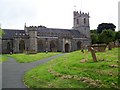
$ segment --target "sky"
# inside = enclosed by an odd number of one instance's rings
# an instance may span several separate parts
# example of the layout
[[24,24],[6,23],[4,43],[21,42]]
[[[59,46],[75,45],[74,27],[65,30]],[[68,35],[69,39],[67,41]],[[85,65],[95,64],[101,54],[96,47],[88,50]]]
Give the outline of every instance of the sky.
[[118,29],[120,32],[120,2],[119,0],[118,7]]
[[1,28],[6,29],[24,29],[24,24],[26,23],[27,26],[37,26],[41,25],[45,26],[49,28],[58,28],[71,29],[73,26],[73,11],[75,10],[85,12],[90,14],[90,29],[92,30],[97,28],[98,24],[103,23],[112,23],[116,25],[116,32],[118,29],[118,1],[120,0],[0,0],[0,20]]

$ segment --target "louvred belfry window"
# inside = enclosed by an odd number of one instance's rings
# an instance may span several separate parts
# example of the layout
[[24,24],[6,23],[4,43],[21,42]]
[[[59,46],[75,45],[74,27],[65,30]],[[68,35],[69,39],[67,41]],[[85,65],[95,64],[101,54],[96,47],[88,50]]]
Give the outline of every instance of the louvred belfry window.
[[77,19],[77,24],[79,24],[79,19]]
[[86,24],[86,18],[84,18],[84,24]]

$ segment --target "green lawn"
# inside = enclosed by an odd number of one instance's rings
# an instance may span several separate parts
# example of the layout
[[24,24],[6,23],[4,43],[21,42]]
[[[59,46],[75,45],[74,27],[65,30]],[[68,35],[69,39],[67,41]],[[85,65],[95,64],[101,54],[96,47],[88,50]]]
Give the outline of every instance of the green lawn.
[[7,56],[3,55],[0,55],[0,62],[4,62],[4,61],[8,60]]
[[[71,53],[65,54],[65,55],[53,60],[46,63],[40,66],[34,68],[26,73],[24,77],[24,81],[26,85],[30,88],[97,88],[118,88],[118,81],[117,83],[118,77],[118,48],[115,48],[111,50],[113,51],[102,52],[96,53],[97,55],[98,62],[93,62],[90,52],[86,52],[86,55],[84,54],[80,51],[76,51]],[[85,62],[81,62],[82,59],[84,61],[85,57],[84,59],[85,56],[88,60]]]
[[19,62],[22,63],[26,63],[35,61],[39,60],[53,56],[58,54],[60,53],[55,52],[57,53],[50,52],[48,53],[47,54],[45,53],[30,54],[17,54],[7,55],[14,58]]

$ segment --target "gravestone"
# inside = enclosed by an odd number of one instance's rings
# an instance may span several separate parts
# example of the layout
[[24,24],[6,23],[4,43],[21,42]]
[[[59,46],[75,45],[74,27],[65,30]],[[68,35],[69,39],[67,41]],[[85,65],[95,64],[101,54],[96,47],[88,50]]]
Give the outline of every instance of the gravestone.
[[96,59],[95,51],[93,47],[90,47],[90,49],[92,56],[94,62],[97,62],[97,57]]

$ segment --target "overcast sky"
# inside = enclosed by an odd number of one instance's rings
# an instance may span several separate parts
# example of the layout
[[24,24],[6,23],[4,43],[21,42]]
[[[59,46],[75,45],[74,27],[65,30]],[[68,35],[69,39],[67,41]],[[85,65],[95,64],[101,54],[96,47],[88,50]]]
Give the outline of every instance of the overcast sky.
[[0,19],[1,27],[4,29],[23,29],[24,27],[24,23],[26,23],[28,27],[29,26],[33,25],[34,26],[43,25],[49,28],[64,28],[71,29],[73,25],[73,12],[75,9],[74,5],[75,7],[76,5],[76,10],[84,12],[89,12],[90,16],[90,28],[92,29],[96,29],[98,25],[99,24],[104,22],[105,23],[113,23],[117,26],[116,30],[118,30],[118,1],[120,0],[0,0]]
[[118,29],[120,32],[120,0],[118,6],[119,7],[118,12],[119,13],[118,16]]

